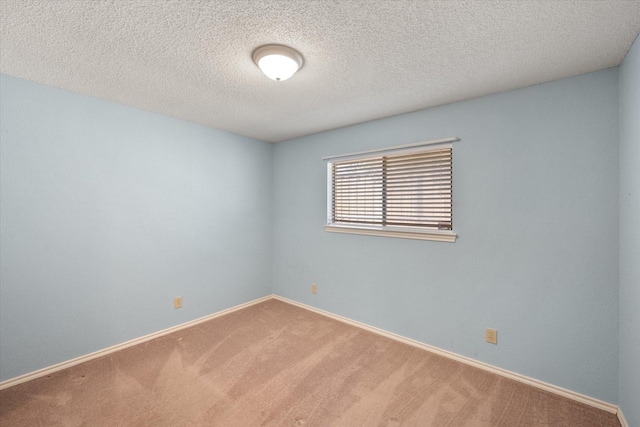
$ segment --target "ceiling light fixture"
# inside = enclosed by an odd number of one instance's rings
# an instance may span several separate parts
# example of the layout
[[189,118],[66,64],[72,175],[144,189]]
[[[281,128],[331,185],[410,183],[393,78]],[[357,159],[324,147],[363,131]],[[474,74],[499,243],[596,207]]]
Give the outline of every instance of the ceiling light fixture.
[[253,53],[253,59],[257,66],[270,78],[277,81],[283,81],[288,79],[302,67],[303,63],[303,58],[298,52],[288,47],[281,45],[267,45],[257,48]]

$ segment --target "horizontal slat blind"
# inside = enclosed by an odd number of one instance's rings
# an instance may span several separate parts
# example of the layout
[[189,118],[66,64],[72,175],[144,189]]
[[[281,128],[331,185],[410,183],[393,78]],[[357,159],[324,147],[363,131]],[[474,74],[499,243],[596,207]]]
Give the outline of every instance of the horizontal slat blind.
[[336,224],[412,227],[420,227],[428,229],[452,230],[452,147],[446,147],[405,154],[401,154],[342,161],[332,163],[332,222]]

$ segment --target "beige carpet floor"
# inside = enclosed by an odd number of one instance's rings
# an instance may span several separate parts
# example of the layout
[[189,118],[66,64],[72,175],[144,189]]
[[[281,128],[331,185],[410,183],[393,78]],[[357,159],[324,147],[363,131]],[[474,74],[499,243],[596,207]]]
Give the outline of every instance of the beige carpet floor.
[[614,415],[374,334],[277,300],[264,302],[74,367],[0,391],[0,426],[446,426],[620,426]]

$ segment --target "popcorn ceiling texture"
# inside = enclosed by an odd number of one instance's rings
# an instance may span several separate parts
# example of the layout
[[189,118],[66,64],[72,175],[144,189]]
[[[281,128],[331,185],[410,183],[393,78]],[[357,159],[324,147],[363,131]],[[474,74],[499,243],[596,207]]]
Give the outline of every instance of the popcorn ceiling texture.
[[[483,1],[361,0],[357,1],[267,0],[248,1],[62,0],[0,0],[0,72],[271,142],[279,141],[326,130],[619,65],[640,30],[640,1],[610,0],[596,1]],[[252,63],[251,54],[256,47],[271,43],[286,44],[298,50],[306,60],[302,69],[287,82],[272,82]]]

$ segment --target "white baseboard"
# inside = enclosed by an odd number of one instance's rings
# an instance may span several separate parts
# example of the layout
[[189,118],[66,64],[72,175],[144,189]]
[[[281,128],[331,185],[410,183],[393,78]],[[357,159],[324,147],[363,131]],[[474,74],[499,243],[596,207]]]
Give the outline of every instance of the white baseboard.
[[274,298],[274,295],[270,295],[242,304],[178,325],[141,337],[119,344],[85,355],[63,362],[35,371],[10,379],[0,382],[0,390],[7,388],[66,369],[79,364],[125,349],[129,347],[149,341],[163,336],[213,319],[268,300]]
[[629,425],[620,408],[618,408],[617,412],[617,416],[619,421],[621,425],[621,427],[629,427]]
[[520,382],[570,399],[618,415],[623,427],[628,427],[625,420],[623,424],[624,417],[619,409],[617,405],[606,402],[566,389],[513,372],[442,349],[371,326],[354,320],[276,295],[273,298],[317,313],[331,318],[366,330],[421,349],[488,371]]

